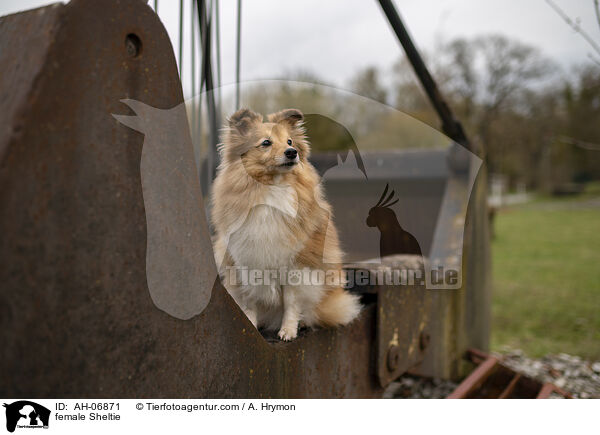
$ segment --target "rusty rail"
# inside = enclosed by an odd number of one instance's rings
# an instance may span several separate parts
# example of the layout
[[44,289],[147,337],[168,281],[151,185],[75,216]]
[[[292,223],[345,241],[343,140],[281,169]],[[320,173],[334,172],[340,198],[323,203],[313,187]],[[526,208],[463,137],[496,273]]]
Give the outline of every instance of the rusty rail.
[[464,398],[470,397],[475,392],[480,389],[486,380],[491,376],[498,366],[498,359],[493,357],[489,357],[472,372],[447,398],[451,399]]
[[451,399],[478,398],[496,398],[500,399],[517,398],[535,398],[539,399],[548,398],[553,392],[566,398],[572,398],[571,394],[550,383],[541,383],[513,370],[502,364],[501,359],[488,355],[478,349],[470,349],[467,353],[467,359],[478,365],[473,372],[462,381],[460,385],[446,398]]

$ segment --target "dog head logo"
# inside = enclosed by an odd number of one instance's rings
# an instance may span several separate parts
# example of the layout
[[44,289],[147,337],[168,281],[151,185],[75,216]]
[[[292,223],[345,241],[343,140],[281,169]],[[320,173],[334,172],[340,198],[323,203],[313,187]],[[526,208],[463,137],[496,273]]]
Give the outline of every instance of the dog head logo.
[[41,405],[31,401],[22,400],[8,404],[4,404],[6,416],[6,427],[9,432],[14,432],[16,428],[48,428],[49,424],[50,410]]

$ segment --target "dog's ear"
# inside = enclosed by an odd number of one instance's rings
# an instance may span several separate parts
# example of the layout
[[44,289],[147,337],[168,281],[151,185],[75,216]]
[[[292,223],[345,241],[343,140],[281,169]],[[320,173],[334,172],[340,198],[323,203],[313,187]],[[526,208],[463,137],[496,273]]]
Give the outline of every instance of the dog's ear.
[[228,121],[230,128],[237,130],[242,136],[246,134],[254,124],[262,122],[263,118],[260,114],[254,112],[248,109],[241,109],[232,114]]
[[296,109],[283,109],[285,110],[268,115],[268,119],[270,122],[277,123],[284,122],[288,124],[292,127],[297,127],[301,126],[304,119],[304,116],[300,110]]

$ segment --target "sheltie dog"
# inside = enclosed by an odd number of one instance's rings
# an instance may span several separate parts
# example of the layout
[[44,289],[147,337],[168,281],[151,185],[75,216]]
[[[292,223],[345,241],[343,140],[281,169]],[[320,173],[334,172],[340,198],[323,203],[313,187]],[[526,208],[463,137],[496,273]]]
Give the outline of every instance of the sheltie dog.
[[224,129],[219,148],[221,160],[213,187],[211,220],[215,234],[215,257],[224,285],[255,327],[278,332],[280,338],[287,341],[296,338],[300,324],[309,327],[347,325],[360,313],[359,297],[345,291],[341,266],[342,256],[330,206],[324,197],[318,173],[308,160],[310,149],[303,124],[304,116],[298,109],[288,109],[268,115],[266,123],[261,115],[247,109],[241,109],[232,115]]

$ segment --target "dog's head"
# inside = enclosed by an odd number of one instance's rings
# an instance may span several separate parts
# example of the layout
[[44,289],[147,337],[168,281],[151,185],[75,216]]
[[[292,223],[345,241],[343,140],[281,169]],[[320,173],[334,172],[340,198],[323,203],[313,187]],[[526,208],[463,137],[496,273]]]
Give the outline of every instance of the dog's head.
[[234,113],[228,120],[228,125],[225,129],[221,147],[221,155],[223,160],[229,164],[241,161],[249,175],[255,178],[293,172],[302,163],[306,163],[310,150],[303,125],[304,116],[298,109],[287,109],[267,116],[267,121],[263,122],[263,116],[248,109],[241,109]]

